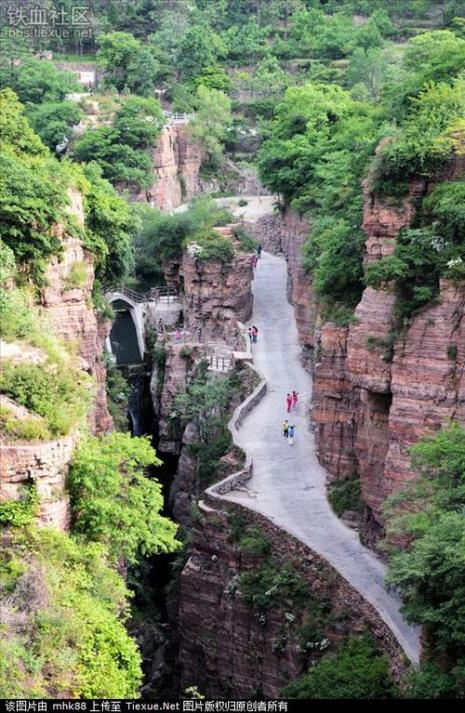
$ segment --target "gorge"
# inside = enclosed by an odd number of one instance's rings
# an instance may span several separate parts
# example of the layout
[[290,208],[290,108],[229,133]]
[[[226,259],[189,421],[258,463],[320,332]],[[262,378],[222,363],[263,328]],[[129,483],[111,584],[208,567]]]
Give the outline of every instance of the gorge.
[[465,698],[464,603],[465,352],[464,11],[460,2],[387,3],[230,0],[181,2],[123,1],[117,9],[97,0],[89,11],[95,39],[81,41],[78,56],[69,42],[14,40],[1,53],[0,305],[1,585],[2,637],[1,690],[5,698],[206,699],[461,699]]

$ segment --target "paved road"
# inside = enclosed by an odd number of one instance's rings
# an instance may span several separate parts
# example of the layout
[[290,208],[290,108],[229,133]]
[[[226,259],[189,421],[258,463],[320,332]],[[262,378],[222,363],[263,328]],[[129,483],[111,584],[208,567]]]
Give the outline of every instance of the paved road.
[[[254,223],[260,218],[266,215],[273,213],[275,203],[277,199],[274,195],[263,195],[261,196],[234,196],[218,198],[213,199],[217,206],[228,208],[232,213],[236,219],[243,219],[246,221]],[[189,201],[178,206],[171,211],[173,213],[183,213],[192,205]],[[246,206],[240,206],[239,201],[247,201]]]
[[[297,332],[292,308],[286,300],[286,267],[284,259],[264,253],[258,265],[254,286],[254,308],[252,321],[260,330],[258,343],[254,347],[254,362],[267,381],[268,393],[243,422],[237,439],[240,446],[254,459],[254,473],[249,485],[249,492],[234,491],[225,496],[265,515],[276,524],[289,532],[327,559],[379,612],[396,636],[410,659],[416,663],[419,656],[419,631],[404,621],[399,611],[399,600],[386,590],[384,583],[385,567],[371,551],[361,545],[357,533],[345,526],[334,514],[327,503],[325,487],[325,472],[316,459],[313,439],[306,414],[311,394],[311,378],[301,365]],[[300,393],[300,403],[289,421],[297,426],[294,445],[290,447],[282,435],[281,426],[286,414],[285,397],[294,388]]]

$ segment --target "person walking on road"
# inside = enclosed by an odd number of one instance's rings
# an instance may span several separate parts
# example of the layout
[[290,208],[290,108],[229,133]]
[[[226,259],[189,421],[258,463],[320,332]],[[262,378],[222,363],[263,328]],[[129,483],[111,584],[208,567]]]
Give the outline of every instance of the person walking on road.
[[256,253],[257,259],[259,259],[261,258],[262,248],[261,244],[258,244],[256,249]]
[[295,409],[297,405],[298,401],[298,391],[297,393],[294,389],[292,392],[292,409]]
[[295,431],[295,427],[294,425],[290,425],[288,429],[288,444],[293,446],[294,442]]
[[198,343],[199,342],[201,342],[202,338],[202,326],[199,326],[197,330]]
[[253,342],[256,343],[257,343],[258,332],[258,328],[254,325],[252,327]]
[[283,435],[286,439],[288,436],[289,424],[287,418],[283,423]]
[[248,335],[250,342],[251,345],[253,341],[253,331],[252,327],[249,327],[248,330]]
[[287,410],[288,414],[291,410],[292,406],[292,395],[288,393],[286,397]]

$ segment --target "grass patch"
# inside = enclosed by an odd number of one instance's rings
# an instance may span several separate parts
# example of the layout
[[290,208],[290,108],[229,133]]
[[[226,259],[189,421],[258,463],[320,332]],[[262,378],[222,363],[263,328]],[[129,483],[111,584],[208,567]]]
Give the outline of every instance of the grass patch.
[[0,392],[5,394],[22,406],[44,418],[46,426],[53,435],[57,436],[67,434],[76,424],[84,419],[91,401],[92,394],[89,390],[90,381],[84,374],[71,370],[67,364],[55,362],[49,359],[46,363],[40,365],[29,363],[15,364],[11,362],[5,362],[0,378]]
[[336,481],[330,484],[329,488],[328,499],[336,515],[341,516],[344,512],[349,511],[361,512],[363,503],[361,498],[360,481],[358,477],[352,477],[352,478]]

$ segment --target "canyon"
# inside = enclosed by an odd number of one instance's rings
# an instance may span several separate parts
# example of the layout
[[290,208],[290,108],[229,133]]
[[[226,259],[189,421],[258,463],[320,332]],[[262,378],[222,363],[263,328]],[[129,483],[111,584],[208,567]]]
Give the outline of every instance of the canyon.
[[[378,291],[367,287],[350,326],[322,323],[310,278],[301,265],[301,250],[309,228],[306,219],[287,209],[282,215],[265,209],[257,219],[242,222],[270,253],[282,253],[286,260],[265,254],[254,278],[249,255],[238,250],[231,263],[199,260],[187,251],[164,264],[165,281],[180,296],[185,332],[179,344],[171,337],[158,343],[164,353],[163,367],[154,363],[150,387],[158,449],[171,470],[170,509],[177,520],[192,531],[174,600],[169,605],[174,650],[174,676],[177,693],[194,684],[207,696],[278,696],[282,688],[349,635],[369,629],[388,658],[395,679],[405,670],[406,657],[417,662],[419,654],[418,631],[401,620],[398,600],[384,588],[385,567],[332,513],[326,500],[325,483],[358,476],[366,509],[360,532],[364,542],[375,546],[383,529],[383,505],[388,495],[412,477],[408,446],[452,417],[465,423],[465,329],[463,288],[443,279],[439,298],[417,315],[393,344],[390,356],[386,345],[393,328],[394,293],[389,285]],[[200,492],[189,447],[199,437],[191,423],[182,433],[173,430],[171,411],[176,394],[184,391],[201,359],[229,359],[226,374],[234,363],[254,361],[259,371],[247,386],[256,389],[256,380],[268,382],[270,402],[254,400],[252,421],[242,420],[234,439],[248,458],[245,472],[237,454],[216,473],[232,484]],[[42,310],[54,331],[67,341],[77,342],[82,371],[91,375],[97,385],[89,425],[94,434],[107,433],[113,426],[107,409],[102,349],[111,324],[98,320],[89,302],[94,278],[92,261],[79,239],[62,234],[63,257],[51,261],[40,297]],[[41,499],[40,523],[67,530],[71,520],[65,479],[78,434],[43,444],[5,444],[2,464],[3,498],[17,498],[22,484],[35,482]],[[144,198],[167,212],[195,194],[199,158],[198,149],[183,147],[184,129],[171,127],[159,144],[158,189]],[[312,594],[305,603],[279,601],[264,614],[241,591],[241,577],[271,562],[283,569],[289,562]],[[419,187],[415,185],[401,209],[387,206],[367,195],[364,221],[367,263],[390,252],[400,227],[410,224]],[[291,451],[280,435],[284,393],[297,386],[300,394],[296,448]],[[234,538],[234,521],[240,516],[244,528],[257,528],[270,546],[266,556],[247,553]],[[156,628],[149,630],[143,645],[150,662],[158,661],[167,643]],[[260,327],[260,342],[253,355],[244,345],[244,325],[252,318]],[[68,277],[74,264],[85,265],[84,285],[70,288]],[[302,347],[313,356],[313,383],[299,363]],[[83,225],[82,199],[75,191],[71,196],[73,216]],[[181,190],[180,175],[190,174],[187,194]],[[303,638],[302,627],[313,627],[314,637]],[[235,224],[218,230],[231,237]],[[320,622],[322,606],[329,609]],[[198,514],[192,510],[200,496]],[[308,427],[308,411],[314,433]]]

